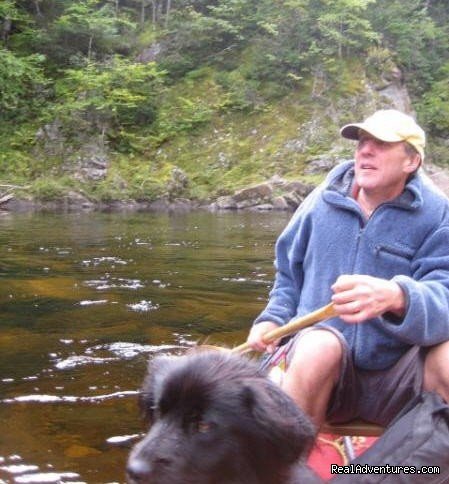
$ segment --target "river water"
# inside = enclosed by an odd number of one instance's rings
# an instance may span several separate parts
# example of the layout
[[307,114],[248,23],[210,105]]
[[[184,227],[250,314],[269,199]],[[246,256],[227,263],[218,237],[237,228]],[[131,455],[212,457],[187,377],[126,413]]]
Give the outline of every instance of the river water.
[[196,212],[184,214],[135,213],[131,214],[0,214],[0,483],[55,482],[111,483],[124,481],[124,467],[129,449],[143,430],[137,407],[137,395],[148,359],[163,352],[176,353],[200,341],[231,346],[243,342],[252,320],[264,306],[273,275],[273,253],[275,240],[291,215],[284,213],[221,213]]

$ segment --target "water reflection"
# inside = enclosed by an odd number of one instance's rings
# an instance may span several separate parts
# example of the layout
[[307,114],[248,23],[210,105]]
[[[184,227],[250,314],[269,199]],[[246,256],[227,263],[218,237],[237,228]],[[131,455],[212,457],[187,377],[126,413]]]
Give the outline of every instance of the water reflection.
[[5,215],[0,218],[0,305],[0,419],[2,426],[0,437],[0,482],[123,482],[123,468],[129,447],[142,431],[136,405],[136,395],[144,373],[147,359],[160,352],[176,353],[207,337],[211,343],[232,345],[243,341],[250,322],[263,306],[272,275],[273,242],[288,219],[289,214],[210,214],[205,212],[179,215],[159,214]]

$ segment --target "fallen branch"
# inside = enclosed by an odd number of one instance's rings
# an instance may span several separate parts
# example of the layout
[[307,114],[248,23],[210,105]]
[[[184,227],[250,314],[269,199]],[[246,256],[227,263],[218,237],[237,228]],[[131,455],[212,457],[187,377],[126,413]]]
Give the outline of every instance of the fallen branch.
[[2,205],[8,202],[15,197],[14,196],[13,194],[7,194],[9,195],[4,195],[0,197],[0,205]]

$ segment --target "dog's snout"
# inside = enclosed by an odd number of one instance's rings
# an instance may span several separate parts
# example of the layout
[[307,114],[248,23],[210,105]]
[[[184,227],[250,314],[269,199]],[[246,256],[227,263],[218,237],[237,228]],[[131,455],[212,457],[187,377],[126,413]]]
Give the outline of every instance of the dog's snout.
[[127,467],[127,473],[128,481],[133,484],[149,484],[154,482],[155,476],[160,474],[161,471],[170,467],[171,463],[171,459],[162,457],[155,457],[152,459],[144,459],[137,457],[132,457],[128,460]]
[[141,483],[150,482],[149,480],[151,477],[152,468],[148,461],[138,458],[132,458],[128,460],[127,469],[127,475],[129,483]]

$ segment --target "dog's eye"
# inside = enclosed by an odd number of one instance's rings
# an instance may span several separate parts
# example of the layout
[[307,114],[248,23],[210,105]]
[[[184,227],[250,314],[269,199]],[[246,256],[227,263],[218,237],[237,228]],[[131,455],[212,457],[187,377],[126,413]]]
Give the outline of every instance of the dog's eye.
[[200,433],[207,433],[211,431],[213,426],[211,423],[204,421],[199,421],[197,424],[197,428],[196,430]]

